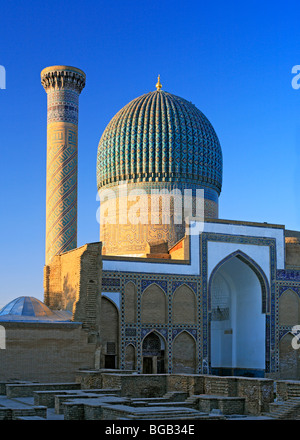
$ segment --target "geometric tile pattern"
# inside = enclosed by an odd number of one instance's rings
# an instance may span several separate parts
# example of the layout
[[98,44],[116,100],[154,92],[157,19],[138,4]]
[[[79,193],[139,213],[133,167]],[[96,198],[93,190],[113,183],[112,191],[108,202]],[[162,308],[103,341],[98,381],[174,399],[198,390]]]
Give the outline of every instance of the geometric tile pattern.
[[97,178],[98,188],[117,182],[125,180],[129,182],[177,182],[195,184],[214,189],[220,195],[222,183],[222,153],[219,141],[214,129],[204,114],[191,103],[182,98],[161,90],[157,90],[143,95],[130,102],[117,113],[108,124],[99,142],[97,161]]
[[286,270],[280,269],[282,270],[277,270],[277,280],[286,281],[300,281],[300,271],[298,270],[284,269]]
[[266,299],[265,308],[266,323],[265,334],[266,347],[265,356],[265,373],[275,372],[278,365],[276,355],[276,326],[275,317],[278,306],[275,293],[276,287],[276,241],[271,238],[232,235],[209,233],[203,233],[200,235],[202,286],[203,337],[202,343],[203,355],[203,359],[206,359],[208,364],[210,363],[210,322],[211,318],[210,301],[210,287],[208,283],[207,266],[208,262],[207,257],[208,256],[207,245],[208,241],[216,241],[221,242],[265,246],[269,246],[270,264],[270,274],[269,293]]
[[77,134],[76,127],[72,124],[55,123],[48,126],[47,171],[46,208],[46,264],[48,264],[53,256],[62,252],[76,248],[77,244]]
[[[263,312],[266,318],[265,331],[265,373],[277,373],[279,368],[279,340],[290,328],[283,327],[278,325],[278,299],[284,290],[291,288],[300,296],[300,281],[283,281],[283,272],[276,270],[276,240],[272,238],[232,235],[212,233],[202,233],[199,238],[200,244],[200,275],[181,275],[145,273],[136,273],[104,271],[103,278],[105,291],[117,291],[121,293],[120,323],[121,321],[120,368],[124,368],[125,357],[125,349],[128,344],[132,344],[136,349],[138,372],[142,367],[142,359],[141,346],[144,336],[154,330],[162,336],[166,342],[168,361],[168,372],[172,374],[172,349],[174,337],[182,331],[188,332],[196,340],[197,373],[209,373],[211,368],[210,363],[211,357],[210,348],[211,294],[210,281],[212,274],[208,279],[208,242],[213,241],[228,243],[244,244],[260,246],[268,246],[270,261],[269,267],[270,281],[266,280],[263,272],[250,257],[246,262],[246,255],[239,251],[229,257],[236,256],[250,266],[261,280],[261,284],[266,283],[266,290],[262,289],[262,300]],[[161,287],[167,296],[168,312],[168,321],[164,324],[141,324],[141,295],[148,286],[154,283]],[[194,325],[179,325],[172,322],[172,314],[174,291],[183,284],[189,286],[196,294],[197,320]],[[124,319],[124,302],[125,286],[129,281],[135,284],[137,291],[137,320],[133,323],[127,323]],[[289,273],[287,279],[296,276]]]
[[78,69],[61,66],[56,66],[42,70],[41,76],[43,85],[47,93],[48,110],[47,115],[47,175],[46,198],[46,265],[49,264],[54,255],[76,248],[77,244],[77,161],[78,109],[79,95],[85,84],[85,74]]
[[[201,291],[198,276],[161,275],[155,274],[117,272],[103,271],[102,288],[108,291],[121,292],[120,323],[121,330],[120,353],[120,368],[124,370],[125,362],[125,352],[127,345],[132,344],[136,349],[136,353],[137,371],[142,372],[142,353],[141,349],[143,340],[146,335],[153,331],[160,334],[166,343],[166,352],[168,369],[168,373],[172,373],[173,365],[173,361],[172,350],[174,338],[180,333],[184,331],[190,334],[195,340],[197,344],[196,348],[197,372],[201,372],[201,353],[198,349],[198,344],[201,334],[201,321],[199,320],[194,324],[172,324],[173,302],[174,294],[177,288],[185,284],[192,288],[196,296],[197,314],[199,317],[201,313],[200,293]],[[167,312],[168,319],[165,324],[146,324],[141,322],[141,298],[144,291],[150,284],[156,284],[166,293],[168,313]],[[125,294],[125,287],[128,282],[133,282],[137,289],[137,318],[136,322],[129,323],[125,322],[124,308]]]

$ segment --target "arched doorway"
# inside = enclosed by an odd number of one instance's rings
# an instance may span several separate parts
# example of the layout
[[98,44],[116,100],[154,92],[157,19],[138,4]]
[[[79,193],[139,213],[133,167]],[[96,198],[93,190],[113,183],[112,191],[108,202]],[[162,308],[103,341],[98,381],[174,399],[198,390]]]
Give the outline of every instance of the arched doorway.
[[210,316],[210,362],[212,374],[223,375],[235,375],[255,377],[264,376],[266,360],[266,322],[265,315],[267,302],[266,297],[268,288],[265,276],[258,266],[252,265],[252,260],[243,254],[236,253],[222,261],[211,274],[209,288],[210,302],[209,306]]
[[142,345],[143,367],[143,374],[161,374],[165,372],[165,343],[162,337],[155,332],[152,332],[146,336],[143,341]]

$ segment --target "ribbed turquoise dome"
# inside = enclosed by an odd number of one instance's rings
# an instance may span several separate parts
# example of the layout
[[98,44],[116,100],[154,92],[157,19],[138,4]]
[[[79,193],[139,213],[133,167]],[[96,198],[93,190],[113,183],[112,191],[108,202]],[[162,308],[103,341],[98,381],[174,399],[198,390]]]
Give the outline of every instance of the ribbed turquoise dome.
[[149,182],[153,181],[168,182],[179,182],[193,184],[214,189],[220,195],[222,184],[222,153],[219,141],[214,129],[204,114],[191,103],[182,98],[161,90],[157,90],[143,95],[135,99],[122,108],[112,119],[107,126],[99,142],[97,160],[97,179],[98,189],[120,181],[135,182]]

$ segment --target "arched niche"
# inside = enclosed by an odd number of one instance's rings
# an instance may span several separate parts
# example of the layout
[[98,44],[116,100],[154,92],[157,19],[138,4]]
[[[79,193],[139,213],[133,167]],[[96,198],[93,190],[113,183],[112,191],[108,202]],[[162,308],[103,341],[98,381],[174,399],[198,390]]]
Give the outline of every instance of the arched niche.
[[299,325],[299,298],[297,294],[292,289],[288,289],[282,293],[279,299],[279,325]]
[[172,354],[173,362],[172,373],[190,374],[194,374],[196,371],[197,362],[196,361],[196,345],[195,340],[187,331],[181,331],[176,337],[173,342]]
[[136,350],[133,344],[128,344],[125,349],[125,369],[128,370],[135,370],[136,368]]
[[184,284],[179,286],[174,293],[173,300],[173,309],[172,318],[173,324],[197,324],[197,314],[196,297],[193,291],[190,287]]
[[167,303],[166,296],[164,292],[157,284],[153,283],[145,289],[142,295],[141,302],[141,320],[142,324],[163,324],[167,323]]

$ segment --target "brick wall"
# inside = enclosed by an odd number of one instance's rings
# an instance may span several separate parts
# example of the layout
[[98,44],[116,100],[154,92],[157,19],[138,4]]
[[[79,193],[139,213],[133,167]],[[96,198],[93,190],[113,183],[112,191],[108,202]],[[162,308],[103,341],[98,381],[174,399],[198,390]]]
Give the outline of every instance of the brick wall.
[[103,388],[102,383],[102,374],[98,371],[78,371],[76,375],[76,379],[75,377],[76,382],[80,383],[82,389],[90,389]]
[[258,414],[262,412],[269,412],[269,403],[273,402],[274,396],[274,384],[273,380],[269,379],[238,378],[237,385],[237,395],[240,397],[245,397],[246,400],[245,407],[246,412],[252,414]]
[[245,408],[245,399],[238,397],[214,397],[204,396],[199,399],[199,410],[204,412],[209,413],[214,409],[219,409],[222,413],[226,415],[233,414],[244,414]]
[[[44,395],[50,392],[58,392],[67,388],[69,390],[77,390],[81,389],[80,384],[74,383],[70,383],[40,383],[6,384],[6,394],[8,398],[29,397],[35,396],[35,393],[39,394],[44,393]],[[40,399],[38,405],[46,405],[46,403],[41,403]]]
[[167,390],[170,391],[178,391],[185,392],[189,395],[204,394],[204,377],[196,375],[188,375],[172,374],[166,376]]
[[[204,375],[169,375],[165,374],[159,375],[125,374],[114,374],[103,372],[91,372],[91,387],[93,387],[93,376],[98,375],[98,382],[102,376],[102,388],[120,389],[120,395],[126,397],[161,397],[168,392],[175,391],[180,391],[185,393],[190,396],[199,394],[216,395],[227,397],[235,397],[241,399],[235,401],[236,407],[240,412],[244,400],[245,404],[245,413],[257,415],[258,414],[269,411],[269,405],[274,399],[274,381],[270,379],[263,379],[236,377],[224,377]],[[77,375],[77,380],[83,384],[88,382],[89,371]],[[223,404],[223,408],[226,412],[230,411],[230,401],[225,399]],[[286,385],[281,385],[281,395],[287,394]],[[298,388],[300,396],[300,385]]]
[[245,402],[243,398],[230,398],[230,400],[225,399],[221,399],[219,402],[219,408],[223,414],[244,414],[245,410]]
[[286,239],[286,264],[287,266],[296,267],[300,268],[300,248],[299,239],[295,239],[294,241],[290,238],[291,239]]
[[74,382],[76,375],[76,371],[80,368],[93,368],[94,364],[95,343],[88,343],[88,335],[80,323],[45,323],[7,322],[0,322],[6,328],[6,349],[0,351],[0,376],[2,381],[15,379],[20,380],[28,380],[42,382]]
[[64,420],[84,420],[84,403],[76,404],[73,402],[68,403],[68,402],[63,403],[63,408]]
[[103,373],[102,380],[102,384],[103,388],[121,388],[121,396],[132,397],[159,397],[164,395],[167,391],[167,386],[166,381],[167,375],[142,375],[120,374],[107,374]]
[[288,381],[277,381],[276,384],[276,394],[278,399],[281,400],[287,400],[294,397],[300,397],[300,382],[298,381],[286,380]]
[[57,309],[70,310],[73,314],[73,320],[82,322],[84,327],[96,332],[99,325],[97,321],[99,315],[98,310],[100,309],[99,296],[101,289],[102,261],[101,256],[101,243],[90,243],[68,252],[55,256],[52,260],[50,265],[44,267],[44,303],[54,310]]

